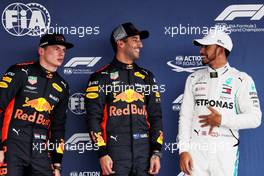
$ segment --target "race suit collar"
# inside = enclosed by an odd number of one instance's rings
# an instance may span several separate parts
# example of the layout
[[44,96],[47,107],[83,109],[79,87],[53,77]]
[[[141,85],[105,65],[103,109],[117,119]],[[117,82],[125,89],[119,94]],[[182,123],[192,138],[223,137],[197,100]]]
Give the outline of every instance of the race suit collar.
[[208,66],[208,72],[210,73],[210,77],[212,75],[216,75],[216,77],[220,76],[226,73],[230,68],[230,67],[229,63],[226,63],[223,67],[216,69],[214,69]]
[[119,68],[127,70],[132,69],[134,69],[136,65],[135,63],[131,64],[126,64],[121,62],[116,58],[114,58],[112,64],[118,67]]
[[40,75],[49,79],[52,79],[57,73],[58,72],[53,72],[49,71],[40,65],[39,61],[35,62],[35,64],[39,70],[40,71]]

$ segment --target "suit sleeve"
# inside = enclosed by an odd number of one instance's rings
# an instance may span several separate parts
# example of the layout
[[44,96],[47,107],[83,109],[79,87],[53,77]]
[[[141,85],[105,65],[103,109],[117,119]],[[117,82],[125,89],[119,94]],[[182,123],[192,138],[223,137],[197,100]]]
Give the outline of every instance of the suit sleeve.
[[66,114],[68,106],[69,96],[69,88],[67,84],[66,89],[63,90],[63,95],[55,109],[52,115],[51,129],[51,133],[50,140],[52,143],[56,145],[55,150],[51,152],[52,163],[61,163],[63,155],[64,145],[65,130],[66,118],[67,118]]
[[180,115],[179,119],[178,136],[178,143],[179,153],[186,152],[188,152],[189,151],[190,141],[191,136],[192,122],[194,107],[194,97],[192,91],[192,79],[195,77],[191,75],[187,78],[184,92],[183,101],[181,107]]
[[21,69],[17,67],[14,65],[15,66],[11,66],[6,72],[0,81],[0,98],[1,96],[0,103],[0,126],[1,132],[0,139],[0,150],[2,150],[4,141],[6,139],[4,139],[2,134],[4,133],[3,130],[4,121],[5,113],[7,109],[8,106],[14,98],[17,93],[21,88],[22,87],[25,73],[21,71]]
[[160,92],[154,87],[157,87],[156,82],[154,76],[150,71],[149,74],[149,82],[151,89],[150,94],[146,97],[148,97],[147,101],[147,105],[148,119],[150,126],[150,132],[151,146],[151,150],[154,151],[156,150],[161,151],[163,143],[163,132],[162,117],[162,113],[160,99]]
[[235,105],[236,113],[235,115],[223,114],[222,115],[222,120],[221,125],[231,129],[242,129],[255,128],[259,126],[260,126],[261,122],[262,113],[260,109],[260,105],[258,97],[256,88],[254,82],[251,77],[244,73],[243,73],[239,79],[240,80],[240,84],[237,90],[235,97]]
[[102,90],[106,89],[102,89],[104,85],[105,87],[105,81],[100,73],[95,73],[90,77],[86,91],[85,98],[85,103],[87,119],[88,129],[89,132],[93,142],[96,143],[99,148],[98,153],[99,157],[101,157],[105,155],[107,155],[106,142],[106,135],[105,126],[107,116],[107,112],[103,112],[106,111],[106,93]]

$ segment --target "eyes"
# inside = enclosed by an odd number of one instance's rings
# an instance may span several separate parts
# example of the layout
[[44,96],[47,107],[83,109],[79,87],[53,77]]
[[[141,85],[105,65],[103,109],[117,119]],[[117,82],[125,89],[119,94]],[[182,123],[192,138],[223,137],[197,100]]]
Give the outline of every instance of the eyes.
[[203,48],[207,50],[211,48],[214,49],[216,49],[220,46],[216,45],[201,45],[201,49],[203,49]]
[[136,38],[135,38],[131,41],[136,42],[140,42],[140,39]]
[[142,43],[141,39],[139,38],[141,37],[133,37],[132,40],[133,42],[138,43]]
[[205,48],[205,49],[209,48],[210,45],[201,45],[201,48]]
[[66,48],[62,46],[56,45],[54,46],[54,50],[59,51],[63,51],[65,53],[66,52]]

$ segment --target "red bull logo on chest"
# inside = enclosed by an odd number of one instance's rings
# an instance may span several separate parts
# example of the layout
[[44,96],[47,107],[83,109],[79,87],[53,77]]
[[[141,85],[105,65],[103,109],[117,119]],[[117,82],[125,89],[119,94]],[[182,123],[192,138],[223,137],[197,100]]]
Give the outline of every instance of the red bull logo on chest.
[[36,111],[41,112],[46,112],[51,113],[52,109],[53,111],[54,106],[51,106],[49,102],[44,98],[43,97],[31,100],[30,101],[28,97],[26,97],[25,104],[23,104],[23,107],[28,107],[28,106],[35,109]]
[[135,101],[139,101],[144,102],[144,93],[143,95],[131,89],[127,89],[129,90],[126,90],[123,92],[119,94],[114,96],[114,98],[115,98],[113,102],[115,102],[122,101],[127,103],[131,103]]

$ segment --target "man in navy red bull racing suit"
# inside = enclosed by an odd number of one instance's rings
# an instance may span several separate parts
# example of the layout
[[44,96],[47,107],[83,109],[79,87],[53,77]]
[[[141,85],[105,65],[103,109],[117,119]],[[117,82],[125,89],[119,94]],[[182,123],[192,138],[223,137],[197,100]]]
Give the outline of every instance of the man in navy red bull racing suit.
[[139,67],[134,62],[139,56],[139,51],[142,46],[141,40],[148,37],[148,31],[139,31],[130,23],[125,23],[116,28],[113,32],[111,40],[115,50],[117,51],[116,56],[112,62],[104,68],[91,75],[86,92],[86,107],[89,130],[93,139],[99,147],[99,153],[100,163],[103,175],[128,176],[141,176],[157,174],[160,168],[160,163],[161,149],[163,141],[162,122],[162,117],[160,103],[160,93],[156,90],[146,90],[157,86],[152,73],[145,69]]
[[[41,37],[39,48],[39,61],[17,64],[9,68],[0,81],[0,114],[1,126],[0,157],[2,164],[0,175],[17,176],[27,175],[42,176],[50,176],[53,174],[52,167],[56,176],[60,176],[60,165],[63,153],[63,144],[65,129],[67,103],[69,95],[69,86],[55,70],[62,64],[65,54],[66,49],[73,47],[72,44],[65,42],[65,38],[61,35],[57,34],[48,34]],[[50,149],[49,153],[47,147]]]

